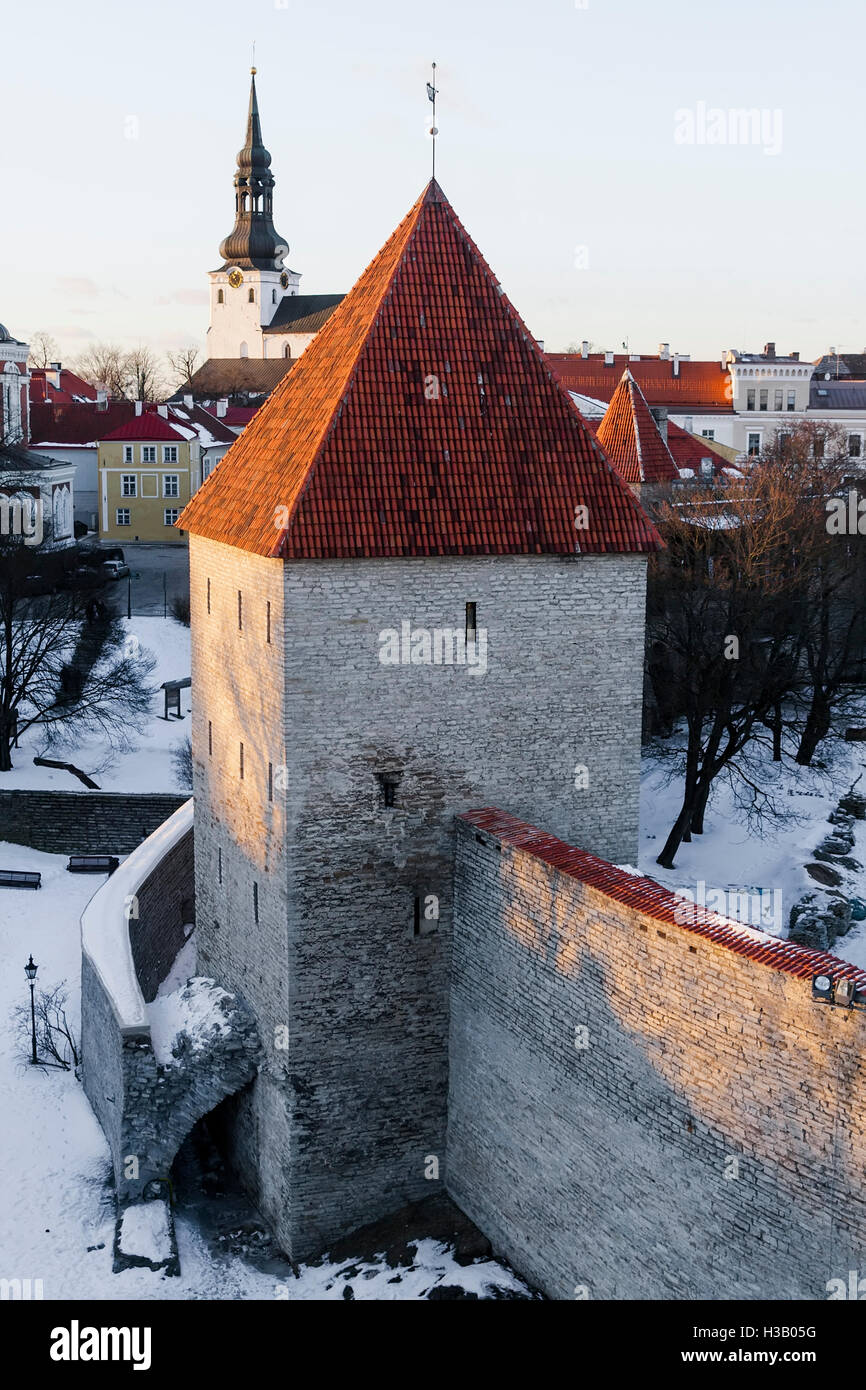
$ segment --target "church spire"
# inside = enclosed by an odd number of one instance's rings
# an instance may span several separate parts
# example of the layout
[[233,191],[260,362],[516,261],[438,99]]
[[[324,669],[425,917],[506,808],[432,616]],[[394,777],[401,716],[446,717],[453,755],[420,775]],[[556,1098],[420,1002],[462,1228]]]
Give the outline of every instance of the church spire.
[[237,170],[234,177],[235,195],[235,226],[221,244],[220,251],[226,266],[237,266],[243,269],[280,269],[289,247],[275,230],[272,218],[274,177],[270,170],[271,156],[263,143],[255,79],[256,67],[251,68],[251,84],[245,145],[237,154]]

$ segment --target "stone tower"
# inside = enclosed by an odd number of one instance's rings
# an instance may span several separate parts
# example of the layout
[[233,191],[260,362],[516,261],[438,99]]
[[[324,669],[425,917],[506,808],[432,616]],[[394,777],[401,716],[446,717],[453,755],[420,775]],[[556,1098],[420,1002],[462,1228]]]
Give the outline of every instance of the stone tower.
[[234,1160],[287,1252],[299,1260],[325,1248],[333,1238],[430,1193],[444,1174],[453,821],[456,812],[497,804],[567,840],[620,862],[636,856],[645,564],[659,537],[550,373],[541,351],[434,181],[185,510],[178,524],[190,534],[196,880],[199,970],[242,994],[255,1014],[269,1057],[258,1079],[237,1103],[229,1125]]

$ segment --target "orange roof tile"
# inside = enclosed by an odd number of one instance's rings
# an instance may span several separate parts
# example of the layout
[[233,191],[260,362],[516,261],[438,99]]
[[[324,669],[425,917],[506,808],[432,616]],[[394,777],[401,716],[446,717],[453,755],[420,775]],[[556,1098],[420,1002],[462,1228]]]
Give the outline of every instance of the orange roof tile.
[[[651,551],[662,544],[653,526],[608,463],[570,399],[555,381],[539,349],[436,183],[432,181],[357,283],[183,511],[178,527],[262,555],[298,558]],[[588,507],[589,529],[575,530],[577,506]]]
[[659,922],[680,926],[683,930],[708,938],[732,951],[775,969],[805,979],[819,973],[854,980],[859,991],[866,995],[866,971],[828,953],[768,935],[678,896],[652,879],[617,867],[590,853],[571,846],[551,835],[496,808],[469,811],[458,818],[505,843],[522,850],[573,878]]
[[626,482],[631,484],[667,482],[680,479],[678,469],[653,417],[646,400],[627,367],[595,435],[610,461]]
[[612,399],[624,368],[629,368],[650,405],[668,405],[670,409],[680,412],[732,413],[733,409],[729,371],[722,368],[720,361],[678,361],[678,375],[674,374],[674,360],[653,357],[633,359],[625,354],[615,354],[610,365],[605,364],[604,353],[590,354],[585,358],[574,353],[547,353],[546,360],[559,381],[567,389],[608,402]]

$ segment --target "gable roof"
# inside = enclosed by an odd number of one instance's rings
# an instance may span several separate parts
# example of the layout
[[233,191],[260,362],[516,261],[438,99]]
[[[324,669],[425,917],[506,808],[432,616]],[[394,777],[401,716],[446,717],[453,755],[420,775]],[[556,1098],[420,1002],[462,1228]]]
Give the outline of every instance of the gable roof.
[[626,368],[597,431],[597,438],[610,461],[625,481],[631,484],[669,482],[679,478],[676,464],[641,391],[630,371]]
[[[318,335],[188,504],[177,525],[184,530],[266,556],[316,558],[650,551],[662,546],[656,530],[602,455],[576,408],[554,380],[537,345],[433,180]],[[575,531],[575,510],[581,503],[588,508],[589,529]]]
[[694,413],[733,413],[729,371],[722,368],[720,361],[694,361],[679,359],[676,374],[673,358],[647,357],[633,358],[626,354],[613,354],[610,364],[605,363],[605,354],[548,353],[545,358],[558,380],[569,390],[610,402],[624,370],[628,366],[650,406],[667,404],[672,411]]
[[187,441],[193,432],[184,421],[185,428],[179,429],[156,411],[147,410],[140,415],[134,416],[119,427],[108,433],[101,433],[99,437],[103,441],[128,440],[146,440]]
[[262,329],[264,333],[317,332],[330,317],[339,303],[346,297],[342,294],[302,295],[297,294],[283,296],[270,323]]
[[[31,368],[30,395],[31,408],[36,403],[56,403],[61,404],[78,403],[97,400],[98,393],[97,388],[70,370],[60,367],[59,372],[49,368]],[[59,386],[55,384],[59,377]]]
[[284,358],[266,359],[244,358],[210,358],[195,371],[189,381],[179,388],[173,399],[180,400],[185,393],[193,393],[197,399],[215,398],[243,392],[258,395],[266,395],[271,392],[293,366],[293,360]]

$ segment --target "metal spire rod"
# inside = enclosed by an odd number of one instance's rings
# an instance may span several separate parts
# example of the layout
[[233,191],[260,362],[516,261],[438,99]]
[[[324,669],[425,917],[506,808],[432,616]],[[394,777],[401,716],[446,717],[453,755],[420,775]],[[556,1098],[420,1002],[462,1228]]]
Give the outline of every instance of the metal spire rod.
[[427,84],[428,96],[433,106],[433,123],[430,130],[432,138],[432,177],[435,182],[435,165],[436,143],[437,130],[436,125],[436,100],[437,90],[435,85],[436,79],[436,63],[432,62],[432,83]]

